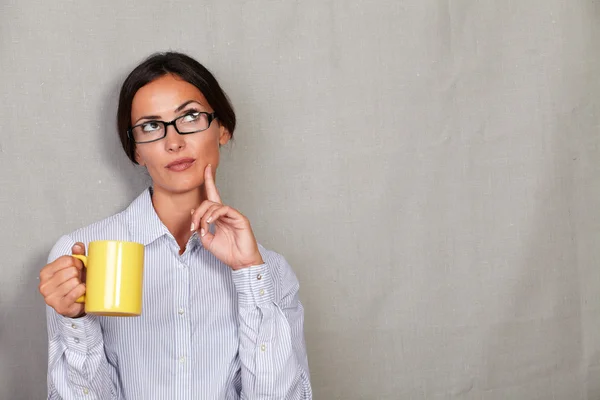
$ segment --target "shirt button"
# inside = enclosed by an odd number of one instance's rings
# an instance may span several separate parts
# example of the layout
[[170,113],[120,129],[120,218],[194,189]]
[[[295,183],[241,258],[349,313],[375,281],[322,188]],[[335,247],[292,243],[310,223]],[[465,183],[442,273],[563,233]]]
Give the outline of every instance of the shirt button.
[[185,363],[185,357],[183,356],[182,357],[181,356],[179,360],[180,362],[181,363]]
[[88,393],[89,395],[89,391],[88,388],[83,388],[83,393],[87,395]]
[[260,348],[262,349],[260,350],[264,352],[265,350],[266,352],[266,345],[264,344],[262,344]]
[[80,344],[80,339],[78,338],[74,338],[74,342],[78,344],[79,342]]
[[262,275],[260,274],[258,274],[256,278],[257,280],[261,280],[262,279]]
[[180,315],[183,315],[185,311],[183,308],[181,308],[178,310],[178,314]]
[[73,323],[72,323],[71,327],[74,329],[77,329],[77,325]]
[[259,292],[259,293],[261,296],[265,294],[263,293],[265,293],[263,289],[262,288]]

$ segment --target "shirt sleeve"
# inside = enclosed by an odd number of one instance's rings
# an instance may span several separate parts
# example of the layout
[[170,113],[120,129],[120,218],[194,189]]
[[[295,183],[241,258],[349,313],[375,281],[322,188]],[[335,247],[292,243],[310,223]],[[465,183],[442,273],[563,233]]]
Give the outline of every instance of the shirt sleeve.
[[[53,308],[46,306],[49,348],[48,365],[48,399],[52,400],[89,399],[119,399],[116,382],[116,370],[107,361],[100,322],[96,316],[90,315],[75,319],[65,317],[57,313]],[[70,254],[72,246],[75,242],[69,236],[63,236],[53,248],[48,258],[49,263],[63,255]]]
[[299,283],[291,268],[282,256],[272,253],[265,256],[265,264],[246,268],[232,272],[238,296],[240,346],[239,353],[241,364],[241,398],[250,400],[259,399],[312,399],[312,394],[303,329],[304,319],[304,310],[298,296]]

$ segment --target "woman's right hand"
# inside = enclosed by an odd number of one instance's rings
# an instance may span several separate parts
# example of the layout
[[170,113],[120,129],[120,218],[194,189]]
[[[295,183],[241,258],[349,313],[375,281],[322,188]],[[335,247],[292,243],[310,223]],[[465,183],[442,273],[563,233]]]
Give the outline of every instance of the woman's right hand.
[[[39,278],[40,279],[39,290],[43,297],[47,305],[51,307],[58,313],[66,317],[73,318],[84,316],[84,303],[76,303],[76,300],[86,292],[85,282],[85,273],[82,261],[74,257],[65,255],[48,264],[41,270]],[[85,255],[85,246],[79,242],[73,245],[72,250],[72,254]]]

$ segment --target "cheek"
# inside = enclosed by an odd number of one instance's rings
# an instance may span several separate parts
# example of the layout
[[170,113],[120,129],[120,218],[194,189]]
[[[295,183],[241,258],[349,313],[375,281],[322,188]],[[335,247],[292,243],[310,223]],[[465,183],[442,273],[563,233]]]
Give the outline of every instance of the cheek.
[[195,139],[189,144],[194,147],[194,151],[197,157],[209,157],[218,156],[219,150],[219,144],[218,135],[211,132],[210,135],[201,136],[192,139]]
[[146,168],[151,168],[153,164],[160,162],[160,147],[153,144],[147,144],[142,147],[138,147],[136,153],[138,156],[138,164],[148,167]]

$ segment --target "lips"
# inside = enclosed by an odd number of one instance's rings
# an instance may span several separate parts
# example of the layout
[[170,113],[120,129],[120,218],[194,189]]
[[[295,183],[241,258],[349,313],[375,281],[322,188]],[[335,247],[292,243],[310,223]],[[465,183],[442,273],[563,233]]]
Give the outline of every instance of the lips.
[[166,168],[172,171],[177,171],[175,172],[183,171],[189,168],[194,164],[195,160],[196,159],[190,158],[182,158],[174,161],[166,165]]

